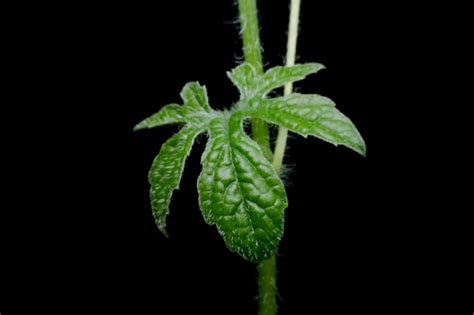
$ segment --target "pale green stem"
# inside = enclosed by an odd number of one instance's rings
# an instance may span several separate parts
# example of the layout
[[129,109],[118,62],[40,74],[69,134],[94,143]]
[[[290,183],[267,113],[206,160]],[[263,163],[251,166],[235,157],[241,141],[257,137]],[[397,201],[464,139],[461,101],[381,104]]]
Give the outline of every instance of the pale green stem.
[[[300,7],[301,0],[292,0],[291,2],[289,26],[287,46],[286,66],[293,66],[295,63],[298,32],[298,27]],[[282,164],[287,141],[288,132],[287,128],[279,127],[277,139],[276,141],[273,159],[273,166],[278,173],[281,171]],[[287,83],[284,88],[284,95],[288,95],[292,93],[293,87],[292,83]]]

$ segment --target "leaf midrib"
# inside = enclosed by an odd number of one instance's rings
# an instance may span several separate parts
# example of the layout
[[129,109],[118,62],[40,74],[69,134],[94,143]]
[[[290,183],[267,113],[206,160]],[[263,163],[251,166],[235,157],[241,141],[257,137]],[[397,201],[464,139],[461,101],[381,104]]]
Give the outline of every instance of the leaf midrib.
[[[232,147],[231,142],[229,128],[229,121],[227,121],[225,125],[226,135],[227,140],[228,142],[228,146],[231,164],[232,164],[232,171],[236,179],[239,191],[242,197],[242,201],[240,202],[244,204],[244,212],[250,223],[251,231],[255,239],[256,237],[256,233],[254,227],[254,223],[251,217],[248,212],[247,204],[246,199],[244,196],[241,184],[238,176],[236,170],[234,160],[234,155],[232,151]],[[236,214],[240,205],[240,203],[237,207],[237,209]],[[238,132],[242,132],[241,128]],[[239,124],[241,123],[240,121]]]

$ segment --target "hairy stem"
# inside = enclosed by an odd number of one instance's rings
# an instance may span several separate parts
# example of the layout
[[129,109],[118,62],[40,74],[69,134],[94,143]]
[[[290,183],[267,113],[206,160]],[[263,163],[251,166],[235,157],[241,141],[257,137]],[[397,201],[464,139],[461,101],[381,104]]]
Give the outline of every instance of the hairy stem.
[[[291,2],[289,26],[287,46],[286,65],[291,66],[295,64],[298,29],[299,14],[300,8],[300,4],[301,0],[292,0]],[[276,171],[279,172],[281,171],[282,164],[287,141],[288,129],[281,127],[279,127],[273,158],[273,165]],[[287,83],[284,88],[284,95],[292,94],[293,87],[292,83]]]
[[[240,16],[241,31],[243,42],[243,49],[246,62],[250,63],[256,70],[259,75],[263,74],[263,67],[259,29],[256,0],[238,0]],[[263,261],[258,264],[258,287],[259,315],[277,315],[276,286],[276,257],[274,256],[267,260]],[[260,146],[267,159],[271,161],[273,158],[270,146],[268,124],[260,119],[252,119],[251,123],[252,129],[252,137]]]
[[[263,67],[256,0],[238,0],[240,16],[241,30],[242,35],[245,60],[254,66],[258,74],[263,74]],[[258,297],[259,305],[259,315],[277,315],[277,304],[276,297],[277,293],[276,280],[276,257],[274,256],[258,264],[258,281],[259,293]],[[264,153],[269,160],[273,160],[273,165],[276,171],[280,173],[287,139],[287,129],[283,128],[279,128],[277,140],[273,157],[270,149],[268,125],[265,122],[258,119],[253,119],[251,123],[252,127],[252,135],[254,139],[261,147]],[[298,21],[300,5],[300,0],[292,0],[291,4],[289,30],[287,49],[286,65],[294,65],[296,54],[296,47],[298,28]],[[290,83],[285,86],[284,92],[286,96],[292,92],[292,84]]]
[[[256,0],[238,0],[240,16],[241,31],[243,43],[243,49],[246,62],[251,64],[256,70],[258,74],[263,74],[263,68],[258,18],[257,11]],[[267,123],[259,119],[252,119],[251,123],[252,129],[252,137],[261,147],[266,158],[270,160],[272,159],[272,154],[270,149],[269,132]]]
[[258,263],[258,278],[259,294],[258,298],[259,304],[259,315],[276,315],[277,313],[276,292],[277,294],[276,279],[276,257],[274,256]]

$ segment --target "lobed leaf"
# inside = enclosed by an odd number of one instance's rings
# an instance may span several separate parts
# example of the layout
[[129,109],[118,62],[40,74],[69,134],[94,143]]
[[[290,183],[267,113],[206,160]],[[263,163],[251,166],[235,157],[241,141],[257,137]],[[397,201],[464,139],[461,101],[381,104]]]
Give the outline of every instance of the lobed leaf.
[[325,68],[325,66],[321,64],[317,63],[307,63],[291,66],[280,66],[274,67],[270,69],[264,74],[263,79],[263,85],[259,92],[262,94],[266,94],[272,90],[283,86],[288,83],[304,79],[307,75],[318,72],[320,70]]
[[201,161],[203,168],[198,180],[199,202],[204,218],[208,224],[215,225],[230,250],[236,252],[246,259],[252,261],[261,261],[274,255],[283,234],[284,210],[288,204],[283,184],[271,164],[265,157],[260,146],[245,134],[242,125],[243,118],[248,117],[259,119],[279,125],[304,136],[311,135],[336,145],[344,145],[365,156],[365,143],[356,128],[349,119],[336,109],[334,102],[324,96],[295,94],[266,100],[267,93],[288,83],[297,81],[324,68],[321,64],[313,63],[269,69],[264,75],[257,75],[251,64],[243,63],[226,74],[240,91],[240,102],[229,112],[215,112],[209,105],[206,89],[197,82],[192,82],[185,85],[181,93],[184,105],[171,104],[164,107],[157,113],[144,120],[135,126],[134,130],[149,128],[174,123],[187,123],[183,129],[164,143],[151,168],[149,175],[151,187],[150,193],[154,217],[159,229],[166,235],[166,220],[173,191],[178,188],[186,159],[198,134],[207,129],[209,140]]
[[212,111],[208,101],[207,90],[197,82],[190,82],[185,85],[180,95],[183,100],[186,114],[189,114],[189,112],[198,112],[203,111],[209,113]]
[[201,209],[206,222],[211,225],[215,224],[230,250],[236,252],[249,261],[259,261],[274,255],[283,233],[284,210],[287,206],[287,199],[283,184],[270,163],[263,155],[259,145],[247,136],[242,128],[242,120],[235,115],[230,117],[222,116],[211,121],[209,128],[209,141],[202,159],[203,168],[198,180],[199,200]]
[[242,99],[247,99],[251,97],[256,91],[258,87],[258,79],[256,75],[254,67],[248,63],[244,63],[229,71],[231,72],[227,72],[227,75],[232,82],[238,89],[240,93]]
[[208,102],[207,92],[205,88],[196,82],[191,82],[186,84],[182,90],[181,95],[184,102],[184,106],[173,104],[167,105],[158,112],[147,118],[135,126],[133,130],[147,129],[167,124],[187,122],[197,128],[202,128],[206,126],[208,122],[213,116],[214,112],[211,108]]
[[344,145],[365,156],[366,149],[364,141],[360,134],[354,125],[349,119],[336,109],[333,101],[328,98],[318,95],[312,95],[292,94],[287,96],[271,99],[263,100],[259,103],[259,107],[249,114],[253,117],[259,118],[271,123],[279,125],[304,136],[311,135],[336,145]]
[[254,97],[265,99],[265,95],[272,90],[283,86],[288,83],[304,79],[307,75],[318,72],[320,70],[325,68],[324,65],[317,63],[312,63],[300,64],[292,66],[278,66],[270,69],[262,76],[257,75],[253,66],[247,63],[243,63],[227,73],[228,76],[232,82],[239,90],[241,96],[240,99],[247,101]]
[[175,104],[171,104],[165,106],[158,112],[149,117],[142,121],[134,127],[135,131],[143,129],[148,129],[168,124],[181,123],[187,121],[184,115],[182,106]]
[[159,153],[155,158],[149,173],[149,181],[151,186],[150,195],[153,213],[156,223],[161,232],[166,235],[166,218],[169,212],[169,206],[173,190],[178,189],[184,167],[185,161],[190,152],[196,136],[204,130],[191,127],[184,127],[180,132],[174,135],[163,144]]

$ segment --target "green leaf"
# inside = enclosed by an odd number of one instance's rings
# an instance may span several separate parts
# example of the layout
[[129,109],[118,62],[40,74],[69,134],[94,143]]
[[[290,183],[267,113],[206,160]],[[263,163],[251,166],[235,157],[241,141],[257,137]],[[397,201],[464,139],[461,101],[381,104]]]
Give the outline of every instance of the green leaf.
[[191,82],[186,84],[181,92],[181,98],[183,99],[186,115],[193,111],[194,113],[202,111],[210,113],[212,110],[209,104],[208,99],[206,88],[202,86],[197,82]]
[[165,106],[158,112],[142,121],[134,127],[134,130],[148,129],[168,124],[181,123],[186,121],[185,117],[183,113],[182,106],[175,104],[171,104]]
[[248,63],[243,63],[235,68],[231,71],[226,74],[232,82],[239,90],[242,99],[247,99],[253,96],[253,94],[257,89],[257,85],[258,81],[254,67]]
[[[243,63],[227,73],[228,76],[235,86],[239,89],[241,101],[249,101],[253,98],[265,98],[265,95],[272,90],[283,86],[288,83],[304,79],[307,75],[318,72],[320,70],[325,68],[322,64],[316,63],[309,63],[290,66],[278,66],[270,69],[262,76],[257,75],[253,66],[247,63]],[[250,105],[248,104],[240,104],[240,106]]]
[[161,110],[138,124],[133,128],[135,130],[147,129],[168,124],[187,122],[197,128],[201,128],[205,127],[211,118],[214,117],[214,112],[209,105],[206,88],[196,82],[192,82],[185,85],[181,92],[181,96],[184,102],[184,107],[177,104],[172,104],[164,106]]
[[164,143],[159,153],[156,157],[149,172],[149,181],[151,186],[150,195],[153,213],[156,223],[161,232],[167,235],[166,230],[166,218],[169,212],[169,206],[173,190],[178,189],[184,167],[185,161],[191,150],[194,140],[198,134],[204,130],[191,127],[184,127],[180,132],[173,136]]
[[259,261],[274,255],[283,233],[284,210],[287,206],[287,199],[283,184],[270,163],[263,155],[259,146],[245,134],[242,128],[242,118],[235,115],[230,117],[223,115],[211,121],[209,128],[209,134],[210,138],[202,160],[203,169],[198,181],[199,199],[201,209],[207,224],[215,224],[230,250],[236,252],[249,261]]
[[166,235],[166,220],[173,191],[178,188],[186,159],[198,134],[206,130],[209,135],[209,140],[201,161],[203,168],[198,180],[199,202],[204,218],[208,224],[215,225],[230,250],[236,252],[249,261],[261,261],[274,255],[283,234],[284,210],[288,204],[283,184],[259,145],[246,135],[242,127],[243,119],[249,117],[257,121],[261,120],[282,126],[304,136],[311,135],[337,145],[341,144],[365,155],[365,143],[352,122],[335,108],[335,104],[329,99],[323,96],[294,94],[288,96],[271,99],[266,99],[267,93],[288,83],[303,79],[307,75],[323,69],[323,65],[317,63],[272,68],[263,75],[258,75],[252,65],[245,63],[228,72],[228,76],[239,89],[241,95],[240,100],[230,111],[216,112],[209,105],[206,89],[197,82],[192,82],[185,85],[181,93],[184,105],[171,104],[164,107],[158,112],[137,125],[134,130],[154,127],[174,123],[187,123],[183,129],[164,143],[160,152],[155,159],[149,174],[150,192],[154,217],[159,229]]
[[263,85],[261,89],[260,88],[260,93],[265,94],[269,92],[274,89],[281,87],[288,83],[304,79],[307,75],[318,72],[320,70],[325,68],[325,66],[321,64],[317,63],[307,63],[291,66],[280,66],[274,67],[270,69],[264,74],[263,81]]
[[365,156],[366,149],[364,141],[360,134],[354,125],[349,119],[336,109],[333,101],[328,98],[318,95],[312,95],[292,94],[287,96],[272,99],[262,100],[259,105],[249,116],[259,118],[271,123],[280,125],[292,131],[304,136],[311,135],[336,145],[343,145],[348,147]]

